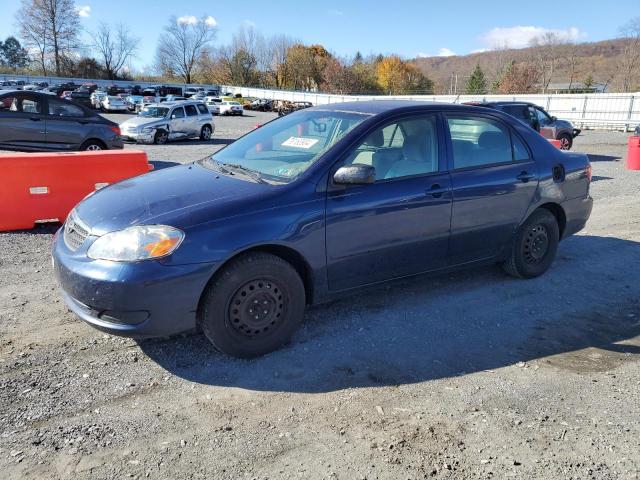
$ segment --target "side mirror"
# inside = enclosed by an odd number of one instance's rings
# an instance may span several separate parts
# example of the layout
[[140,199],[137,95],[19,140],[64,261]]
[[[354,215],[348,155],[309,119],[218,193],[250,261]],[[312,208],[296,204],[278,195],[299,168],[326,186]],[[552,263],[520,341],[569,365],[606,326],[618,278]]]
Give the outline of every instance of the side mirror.
[[555,116],[551,116],[551,120],[552,122],[556,122],[557,121],[557,117]]
[[376,175],[375,169],[372,165],[358,164],[354,164],[349,166],[343,166],[336,171],[333,177],[334,183],[341,185],[348,185],[371,184],[375,183]]
[[170,118],[173,119],[177,118],[175,114],[172,114]]

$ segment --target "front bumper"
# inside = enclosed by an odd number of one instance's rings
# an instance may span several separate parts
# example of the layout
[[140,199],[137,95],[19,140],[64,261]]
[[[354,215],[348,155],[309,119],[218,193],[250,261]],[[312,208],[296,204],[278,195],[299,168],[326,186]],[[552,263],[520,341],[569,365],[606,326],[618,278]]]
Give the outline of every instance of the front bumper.
[[54,239],[52,252],[55,274],[62,290],[62,296],[70,310],[93,327],[110,334],[139,338],[167,336],[196,328],[196,315],[200,297],[217,266],[211,263],[182,265],[169,265],[160,261],[145,261],[133,263],[124,263],[92,260],[85,255],[93,237],[89,237],[77,251],[72,251],[65,245],[61,229]]
[[145,132],[131,131],[125,130],[121,132],[121,135],[125,141],[137,143],[148,144],[154,143],[155,131],[149,132]]

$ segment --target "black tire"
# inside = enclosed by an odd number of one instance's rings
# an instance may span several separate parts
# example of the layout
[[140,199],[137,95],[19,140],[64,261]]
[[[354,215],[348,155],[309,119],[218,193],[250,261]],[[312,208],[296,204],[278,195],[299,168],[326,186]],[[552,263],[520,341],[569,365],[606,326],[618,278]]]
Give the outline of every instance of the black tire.
[[158,130],[155,134],[153,143],[157,145],[163,145],[167,143],[168,139],[168,133],[164,130]]
[[541,275],[548,270],[555,258],[559,241],[559,228],[555,216],[547,210],[543,209],[535,210],[519,229],[514,240],[511,255],[502,265],[506,273],[517,278],[534,278]]
[[211,139],[212,134],[212,130],[210,126],[208,125],[204,125],[201,130],[200,135],[200,139],[203,141],[207,141]]
[[[289,342],[302,320],[306,303],[304,285],[296,270],[287,262],[281,258],[267,253],[257,252],[243,255],[234,260],[227,266],[212,280],[205,293],[199,310],[198,321],[200,327],[205,335],[215,348],[228,355],[240,358],[252,358],[274,351]],[[254,311],[258,305],[260,310]]]
[[567,133],[562,133],[564,134],[559,135],[557,139],[560,141],[560,149],[563,150],[569,150],[572,148],[572,144],[573,140],[572,136]]
[[83,151],[98,151],[105,150],[107,149],[106,145],[102,142],[98,140],[95,140],[91,139],[86,141],[80,146],[80,150]]

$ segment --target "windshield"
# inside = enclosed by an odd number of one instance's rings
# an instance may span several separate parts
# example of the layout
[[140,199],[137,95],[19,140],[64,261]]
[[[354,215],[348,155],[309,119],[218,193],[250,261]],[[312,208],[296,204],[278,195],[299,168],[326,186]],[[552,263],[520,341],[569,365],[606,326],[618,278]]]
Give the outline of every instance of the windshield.
[[162,118],[166,116],[168,112],[168,108],[162,107],[156,107],[148,106],[143,108],[139,114],[140,116],[158,118]]
[[349,131],[371,116],[370,115],[351,112],[312,110],[307,110],[294,113],[268,123],[241,138],[202,162],[205,167],[214,168],[220,164],[235,166],[258,173],[263,179],[287,183],[295,179],[305,171]]

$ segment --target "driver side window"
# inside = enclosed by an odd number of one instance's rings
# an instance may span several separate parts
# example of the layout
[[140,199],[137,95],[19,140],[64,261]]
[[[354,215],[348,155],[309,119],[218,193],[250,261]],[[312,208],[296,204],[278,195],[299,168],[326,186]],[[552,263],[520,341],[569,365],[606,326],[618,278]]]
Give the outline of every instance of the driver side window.
[[376,171],[376,182],[438,172],[438,144],[436,115],[422,115],[417,117],[406,118],[386,125],[375,130],[354,150],[345,163],[350,164],[363,164],[372,165]]
[[551,119],[550,118],[545,112],[538,108],[536,108],[536,115],[537,115],[540,126],[545,126],[550,124],[551,123]]

